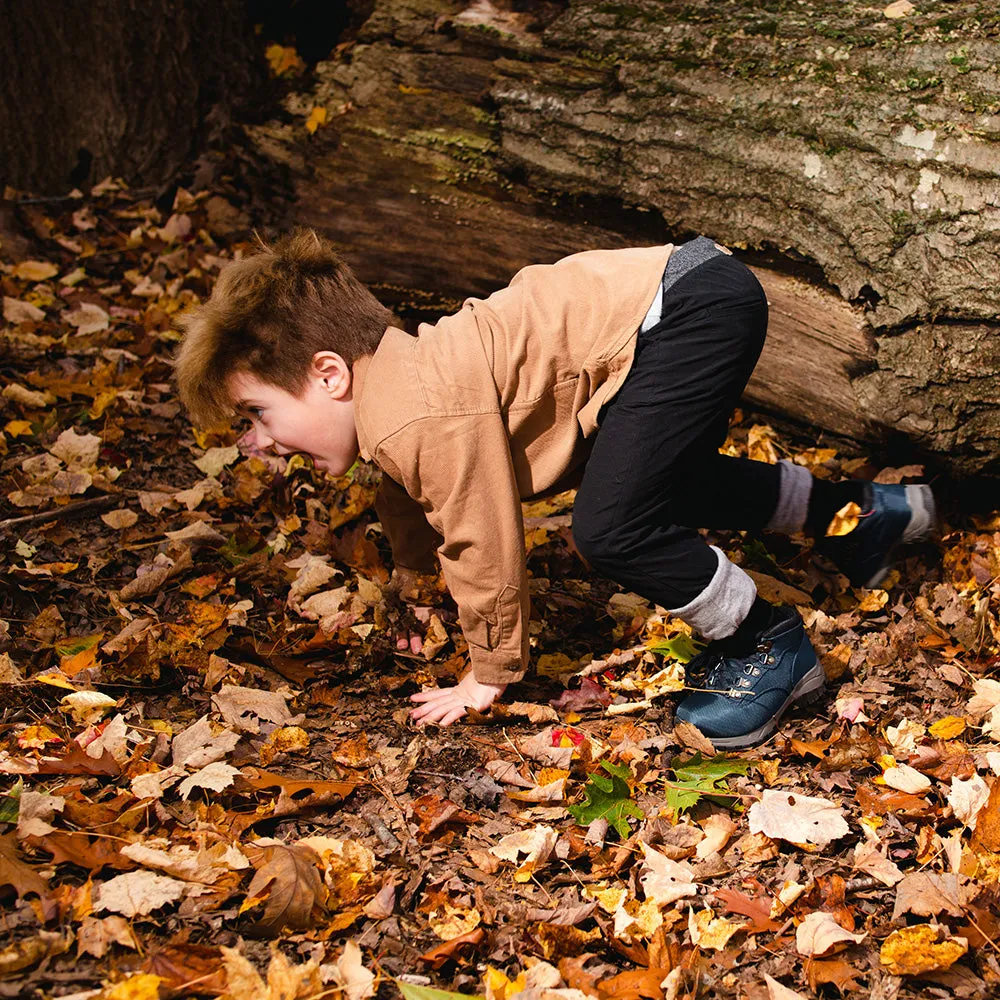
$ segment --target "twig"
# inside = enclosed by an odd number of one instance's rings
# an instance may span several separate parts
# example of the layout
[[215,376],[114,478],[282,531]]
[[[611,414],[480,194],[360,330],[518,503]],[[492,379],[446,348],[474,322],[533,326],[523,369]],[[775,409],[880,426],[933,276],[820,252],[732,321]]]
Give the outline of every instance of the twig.
[[367,824],[385,847],[389,850],[394,852],[402,849],[402,844],[380,818],[372,813],[365,813],[362,817]]
[[9,530],[13,528],[71,517],[89,510],[112,506],[117,503],[123,498],[123,494],[111,494],[77,502],[45,512],[9,518],[0,522],[0,530]]

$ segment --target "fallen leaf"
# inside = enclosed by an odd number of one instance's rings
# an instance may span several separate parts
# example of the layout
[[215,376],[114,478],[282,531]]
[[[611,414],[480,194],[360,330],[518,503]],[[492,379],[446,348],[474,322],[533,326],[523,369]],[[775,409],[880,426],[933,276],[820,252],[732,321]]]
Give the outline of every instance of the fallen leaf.
[[944,912],[957,917],[963,914],[965,905],[975,897],[976,889],[968,884],[968,878],[955,874],[938,874],[931,872],[915,872],[905,876],[897,888],[892,920],[896,920],[907,912],[922,916],[931,916]]
[[50,262],[38,260],[26,260],[15,265],[10,272],[14,277],[31,282],[41,282],[58,274],[58,268]]
[[824,848],[831,842],[845,835],[849,830],[842,808],[824,799],[805,796],[791,792],[768,789],[763,791],[761,799],[751,805],[748,815],[750,833],[762,833],[773,839],[781,839],[811,850]]
[[917,794],[929,790],[931,786],[931,780],[907,764],[896,764],[885,769],[882,776],[886,785],[897,790],[913,794]]
[[933,924],[917,924],[894,931],[887,937],[880,950],[880,963],[893,975],[916,975],[949,968],[969,950],[966,939],[959,937],[948,937],[946,929]]
[[94,912],[106,910],[129,917],[148,914],[157,909],[181,899],[186,892],[186,883],[171,877],[144,871],[137,871],[121,875],[99,885],[95,888]]
[[837,923],[832,914],[824,910],[808,913],[796,929],[796,948],[799,954],[809,957],[817,957],[825,955],[838,945],[845,943],[859,943],[868,936],[864,933],[857,934],[847,930]]
[[764,978],[768,991],[768,1000],[806,1000],[804,995],[785,986],[773,978],[769,975],[765,973]]
[[310,927],[325,914],[328,894],[321,875],[321,858],[311,847],[296,844],[288,845],[276,841],[259,840],[246,845],[243,849],[256,870],[241,908],[241,913],[263,903],[263,914],[256,920],[260,930],[275,933],[283,929],[302,930]]
[[549,826],[537,825],[534,828],[510,834],[502,838],[498,844],[489,850],[495,857],[517,864],[520,853],[527,857],[513,874],[516,882],[526,882],[530,880],[534,871],[546,863],[554,848],[558,837],[558,832]]
[[957,778],[953,778],[947,800],[952,809],[955,816],[964,826],[975,829],[979,815],[989,799],[991,789],[977,773],[967,781]]
[[697,913],[689,907],[688,929],[692,942],[696,947],[718,951],[725,949],[730,939],[733,935],[746,928],[746,923],[730,921],[722,917],[716,917],[711,908],[706,908]]
[[640,881],[646,898],[654,901],[659,906],[668,906],[680,899],[698,894],[698,886],[693,880],[694,876],[691,867],[673,860],[642,842],[641,846],[644,854],[643,871]]

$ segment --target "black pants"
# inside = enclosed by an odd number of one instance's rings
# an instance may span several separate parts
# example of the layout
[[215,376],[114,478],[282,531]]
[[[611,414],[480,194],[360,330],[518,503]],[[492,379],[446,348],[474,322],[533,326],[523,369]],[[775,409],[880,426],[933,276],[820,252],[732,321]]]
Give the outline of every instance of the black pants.
[[730,416],[758,360],[767,330],[767,302],[760,284],[747,267],[728,254],[718,254],[687,272],[665,291],[660,322],[639,336],[633,366],[621,390],[606,407],[575,503],[573,529],[577,547],[594,568],[626,588],[670,610],[685,606],[705,589],[718,568],[718,558],[694,528],[760,529],[768,523],[777,506],[780,472],[777,466],[719,454]]

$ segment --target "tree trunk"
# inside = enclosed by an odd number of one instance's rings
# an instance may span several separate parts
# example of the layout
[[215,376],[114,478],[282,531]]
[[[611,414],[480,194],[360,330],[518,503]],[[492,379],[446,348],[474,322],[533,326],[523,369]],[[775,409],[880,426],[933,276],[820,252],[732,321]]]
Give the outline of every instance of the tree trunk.
[[750,400],[841,434],[882,443],[898,438],[961,472],[1000,472],[1000,343],[997,333],[1000,162],[991,143],[1000,129],[999,18],[980,3],[952,2],[944,12],[889,20],[880,9],[827,0],[804,5],[785,0],[755,5],[715,0],[681,4],[655,0],[514,4],[436,0],[379,0],[355,43],[318,67],[316,91],[290,102],[293,113],[324,105],[333,119],[304,152],[302,126],[272,124],[255,132],[258,143],[308,169],[299,185],[298,221],[323,228],[388,304],[439,314],[468,294],[484,295],[506,283],[518,267],[587,248],[664,241],[703,232],[735,248],[756,268],[771,301],[770,341],[749,389]]
[[0,184],[38,193],[60,194],[114,174],[135,185],[159,185],[167,182],[194,153],[210,124],[221,123],[233,98],[244,93],[256,75],[252,29],[240,0],[88,0],[55,0],[33,4],[22,0],[0,0]]

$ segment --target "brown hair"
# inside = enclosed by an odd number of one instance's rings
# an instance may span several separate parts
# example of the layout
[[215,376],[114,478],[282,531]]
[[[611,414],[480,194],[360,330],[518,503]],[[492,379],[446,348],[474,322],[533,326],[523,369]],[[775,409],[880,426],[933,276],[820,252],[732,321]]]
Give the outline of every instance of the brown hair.
[[229,386],[233,375],[245,372],[296,395],[303,389],[314,354],[325,349],[338,352],[348,364],[375,351],[393,316],[359,280],[329,242],[309,229],[283,237],[271,247],[261,242],[260,252],[225,265],[207,302],[177,319],[185,335],[174,361],[179,396],[195,422],[205,427],[231,417],[237,403]]

